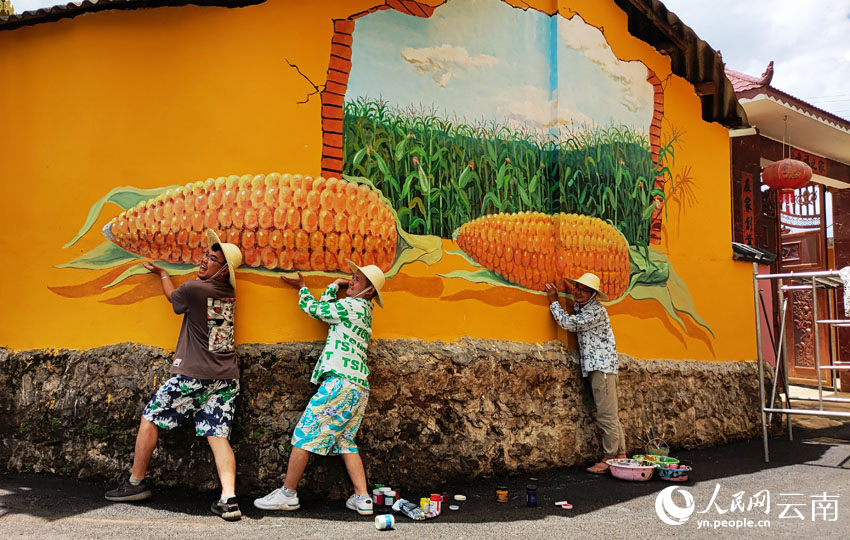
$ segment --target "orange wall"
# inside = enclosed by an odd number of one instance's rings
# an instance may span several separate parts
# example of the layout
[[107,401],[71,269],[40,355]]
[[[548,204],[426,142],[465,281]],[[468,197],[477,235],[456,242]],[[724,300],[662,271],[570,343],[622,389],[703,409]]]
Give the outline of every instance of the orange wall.
[[[232,174],[283,172],[317,174],[320,166],[322,136],[318,95],[298,105],[313,88],[285,63],[288,58],[318,85],[325,81],[333,22],[369,7],[373,1],[340,0],[333,2],[274,2],[238,9],[193,6],[98,13],[0,33],[0,62],[6,106],[0,136],[2,183],[0,248],[5,255],[0,271],[6,307],[0,334],[0,345],[16,349],[51,347],[86,348],[125,340],[173,348],[180,323],[161,296],[121,305],[106,303],[152,276],[138,276],[98,294],[75,298],[58,295],[47,287],[71,286],[95,279],[92,271],[54,268],[102,243],[99,228],[121,210],[108,204],[90,233],[69,249],[61,247],[74,236],[93,202],[118,185],[152,188]],[[627,33],[625,15],[611,2],[588,0],[563,5],[603,30],[615,54],[623,60],[641,60],[665,81],[665,117],[685,132],[685,143],[675,160],[692,168],[698,202],[681,215],[677,201],[669,201],[661,246],[688,287],[699,313],[713,329],[716,340],[691,322],[686,333],[656,303],[627,299],[609,308],[620,351],[642,358],[742,360],[755,358],[750,266],[731,262],[731,236],[728,134],[722,126],[701,121],[699,101],[688,82],[670,74],[669,60]],[[375,315],[375,336],[381,338],[417,337],[428,340],[451,340],[465,336],[535,342],[559,338],[543,296],[434,277],[457,268],[454,258],[446,257],[433,267],[418,262],[404,267],[385,294],[387,309]],[[241,343],[323,339],[325,329],[296,310],[296,292],[241,273],[238,281],[237,340]],[[482,299],[445,300],[468,291],[481,291]],[[555,2],[530,2],[550,12]]]

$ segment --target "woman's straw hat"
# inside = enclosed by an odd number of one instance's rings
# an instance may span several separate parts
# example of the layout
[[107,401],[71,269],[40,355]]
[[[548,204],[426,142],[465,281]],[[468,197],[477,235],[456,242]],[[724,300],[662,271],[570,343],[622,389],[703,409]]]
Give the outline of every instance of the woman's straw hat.
[[215,231],[208,228],[206,232],[209,245],[211,247],[216,244],[220,246],[228,265],[228,277],[231,286],[235,289],[235,271],[242,263],[243,257],[238,246],[230,243],[222,243]]
[[582,276],[575,280],[569,278],[565,278],[574,283],[580,283],[596,291],[597,296],[599,299],[604,301],[609,299],[607,295],[600,290],[600,278],[592,273],[584,273]]
[[377,265],[369,265],[362,267],[357,266],[354,262],[349,259],[346,259],[351,269],[355,274],[358,271],[362,272],[365,277],[370,281],[376,292],[375,300],[378,305],[383,308],[384,306],[382,297],[380,293],[381,288],[385,285],[386,279],[383,271]]

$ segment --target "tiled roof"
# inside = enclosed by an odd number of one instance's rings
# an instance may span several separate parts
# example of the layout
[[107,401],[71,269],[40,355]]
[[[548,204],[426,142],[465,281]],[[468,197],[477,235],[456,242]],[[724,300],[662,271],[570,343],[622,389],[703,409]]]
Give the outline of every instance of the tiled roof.
[[266,0],[83,0],[30,11],[26,11],[7,16],[0,16],[0,31],[73,17],[86,13],[108,10],[124,10],[170,6],[196,5],[205,6],[238,7],[262,3]]
[[795,108],[819,119],[824,122],[846,129],[850,129],[850,121],[827,111],[769,85],[774,74],[772,60],[761,77],[755,77],[726,68],[726,74],[735,89],[736,94],[739,99],[749,99],[761,94],[765,95],[790,107]]
[[766,86],[771,82],[773,75],[773,61],[770,62],[761,77],[755,77],[726,68],[725,73],[731,82],[736,93]]

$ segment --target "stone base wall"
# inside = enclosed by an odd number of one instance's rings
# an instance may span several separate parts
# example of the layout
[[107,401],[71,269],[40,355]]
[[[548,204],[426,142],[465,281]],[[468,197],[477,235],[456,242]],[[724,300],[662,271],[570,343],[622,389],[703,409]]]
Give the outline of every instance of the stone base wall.
[[[589,386],[578,370],[577,354],[558,342],[531,344],[491,340],[466,339],[451,343],[410,340],[374,340],[369,350],[371,392],[366,417],[357,437],[370,482],[392,481],[411,489],[435,487],[443,483],[520,472],[532,473],[591,461],[601,456],[600,434],[594,422]],[[82,351],[60,350],[0,351],[0,470],[47,472],[115,482],[129,472],[140,412],[167,374],[171,353],[152,347],[129,343]],[[756,363],[745,362],[643,361],[621,355],[619,412],[630,451],[643,449],[638,439],[652,426],[673,447],[704,447],[760,435]],[[239,347],[242,390],[231,441],[237,456],[239,493],[263,493],[281,484],[289,453],[291,433],[314,389],[308,379],[323,343],[248,344]],[[182,427],[162,435],[148,475],[156,484],[206,489],[217,488],[214,464],[205,439],[195,437],[192,428]],[[341,498],[351,490],[340,458],[313,457],[300,491]]]

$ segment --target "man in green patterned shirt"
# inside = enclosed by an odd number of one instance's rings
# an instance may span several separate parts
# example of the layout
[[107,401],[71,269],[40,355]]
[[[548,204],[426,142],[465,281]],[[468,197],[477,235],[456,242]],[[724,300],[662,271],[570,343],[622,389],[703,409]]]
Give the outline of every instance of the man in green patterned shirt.
[[[346,502],[346,506],[362,515],[373,515],[373,503],[368,494],[364,468],[354,438],[363,418],[369,393],[366,353],[372,330],[373,301],[383,308],[380,291],[385,281],[384,273],[375,265],[360,267],[348,261],[354,274],[350,280],[337,279],[326,288],[319,301],[314,300],[299,271],[296,278],[280,276],[286,284],[299,290],[299,308],[311,317],[329,324],[328,338],[312,373],[311,382],[320,386],[308,405],[293,433],[292,446],[284,485],[266,496],[255,500],[254,505],[258,508],[268,510],[296,510],[301,507],[296,490],[312,452],[321,455],[340,454],[356,491]],[[339,290],[345,290],[345,297],[337,300]]]

